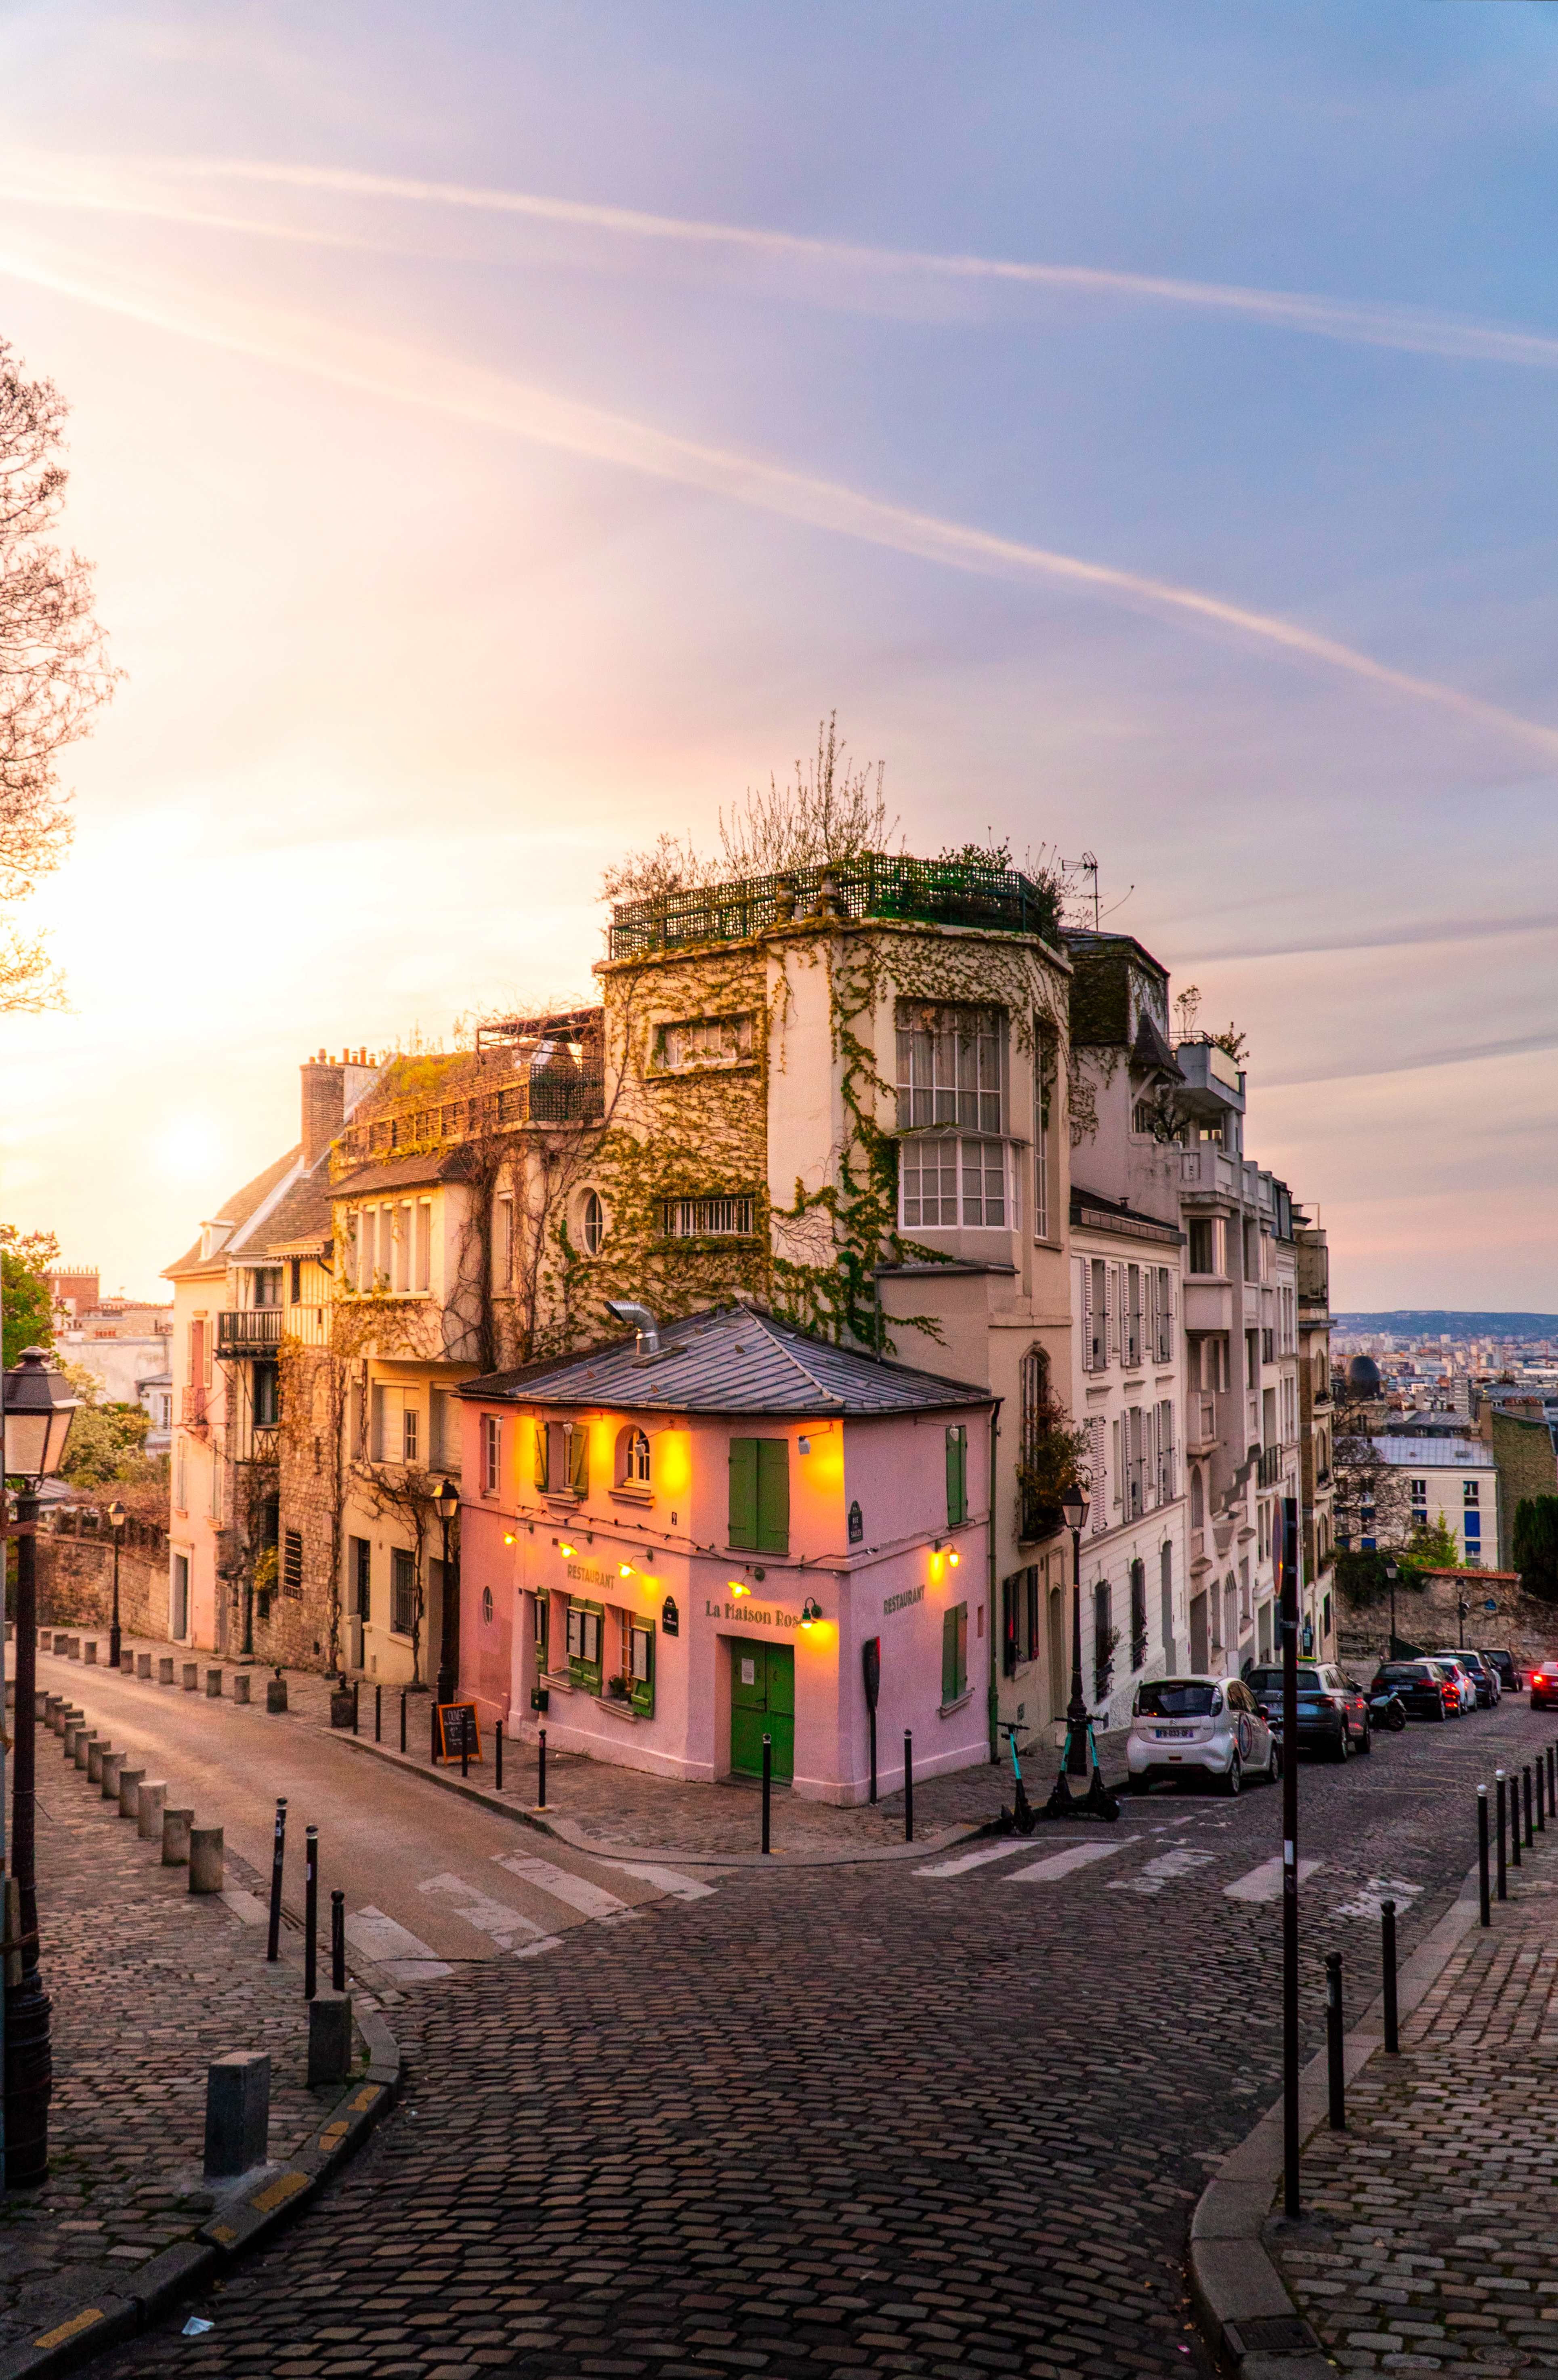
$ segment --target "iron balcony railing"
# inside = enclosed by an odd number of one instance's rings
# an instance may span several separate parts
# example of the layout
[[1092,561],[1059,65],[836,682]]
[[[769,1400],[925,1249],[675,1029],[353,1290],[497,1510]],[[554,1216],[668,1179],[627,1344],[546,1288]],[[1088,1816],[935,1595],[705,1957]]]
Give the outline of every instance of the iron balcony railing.
[[284,1309],[279,1306],[258,1306],[220,1312],[218,1318],[217,1354],[225,1358],[275,1354],[284,1334]]
[[870,854],[837,866],[809,868],[615,905],[608,941],[612,959],[634,958],[699,943],[742,940],[789,922],[874,918],[982,927],[1055,939],[1059,928],[1053,891],[1016,871],[953,861]]
[[605,1111],[605,1085],[598,1047],[586,1052],[586,1062],[578,1066],[550,1064],[536,1068],[527,1078],[479,1095],[449,1099],[348,1128],[338,1144],[342,1161],[348,1165],[456,1143],[525,1125],[560,1125],[601,1122]]
[[1280,1446],[1270,1446],[1261,1451],[1259,1465],[1259,1486],[1263,1488],[1271,1488],[1277,1485],[1281,1473],[1283,1451]]
[[246,1446],[237,1458],[239,1462],[262,1466],[275,1466],[279,1462],[279,1427],[275,1425],[256,1424],[250,1427]]

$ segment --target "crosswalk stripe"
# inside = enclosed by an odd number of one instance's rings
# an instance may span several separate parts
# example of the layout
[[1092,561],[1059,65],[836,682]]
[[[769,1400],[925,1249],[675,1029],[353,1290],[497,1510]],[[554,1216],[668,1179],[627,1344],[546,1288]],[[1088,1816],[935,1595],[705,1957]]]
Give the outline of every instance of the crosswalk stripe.
[[1404,1909],[1421,1894],[1425,1887],[1403,1880],[1372,1876],[1355,1898],[1335,1906],[1331,1912],[1333,1916],[1357,1917],[1377,1920],[1381,1916],[1383,1900],[1393,1899],[1398,1909]]
[[369,1905],[348,1915],[345,1923],[346,1938],[366,1959],[380,1966],[396,1982],[414,1983],[448,1975],[454,1971],[448,1963],[438,1959],[431,1948],[377,1908]]
[[1023,1837],[1001,1841],[914,1871],[917,1876],[941,1877],[960,1875],[991,1862],[1005,1859],[1033,1848],[1030,1840]]
[[[1223,1888],[1226,1897],[1248,1902],[1268,1902],[1280,1900],[1283,1889],[1283,1860],[1278,1853]],[[1319,1860],[1300,1858],[1297,1864],[1297,1875],[1300,1884],[1324,1864]]]
[[1158,1895],[1173,1881],[1189,1875],[1199,1867],[1211,1863],[1213,1852],[1195,1850],[1182,1845],[1148,1862],[1138,1875],[1128,1879],[1112,1880],[1104,1888],[1115,1891],[1131,1891],[1145,1896]]
[[494,1854],[495,1864],[589,1917],[600,1918],[623,1912],[628,1904],[601,1887],[539,1857],[515,1854]]
[[449,1900],[456,1915],[491,1937],[498,1949],[507,1950],[517,1947],[517,1937],[543,1938],[548,1929],[482,1892],[450,1872],[423,1880],[418,1890]]
[[616,1862],[625,1873],[656,1887],[667,1894],[689,1900],[711,1896],[717,1888],[698,1881],[677,1870],[656,1865]]
[[1086,1865],[1112,1855],[1126,1847],[1121,1840],[1086,1842],[1073,1845],[1008,1876],[1003,1881],[1026,1883],[1056,1879]]

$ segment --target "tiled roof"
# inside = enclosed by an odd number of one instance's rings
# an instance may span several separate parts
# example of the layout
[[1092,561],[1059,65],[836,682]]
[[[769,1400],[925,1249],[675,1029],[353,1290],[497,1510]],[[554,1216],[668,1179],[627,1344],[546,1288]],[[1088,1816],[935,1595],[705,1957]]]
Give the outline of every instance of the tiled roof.
[[196,1277],[225,1274],[230,1251],[238,1245],[252,1217],[297,1163],[302,1151],[296,1146],[217,1208],[216,1217],[232,1223],[234,1227],[225,1246],[208,1258],[202,1258],[199,1238],[186,1254],[164,1269],[164,1278]]
[[1176,1225],[1164,1221],[1162,1218],[1147,1216],[1126,1202],[1110,1199],[1087,1190],[1073,1183],[1070,1193],[1070,1220],[1073,1228],[1093,1228],[1173,1245],[1183,1245],[1186,1235]]
[[278,1204],[265,1218],[245,1247],[245,1254],[283,1255],[312,1253],[328,1242],[332,1233],[331,1192],[326,1161],[322,1159],[314,1172],[300,1176],[285,1193]]
[[473,1152],[463,1144],[452,1149],[433,1150],[365,1164],[335,1181],[330,1189],[333,1196],[375,1196],[382,1191],[428,1185],[468,1178],[473,1163]]
[[990,1404],[989,1393],[969,1385],[812,1339],[755,1308],[719,1308],[661,1326],[661,1352],[645,1362],[638,1361],[636,1338],[613,1342],[578,1356],[467,1381],[457,1392],[472,1399],[557,1405],[767,1415],[877,1415]]

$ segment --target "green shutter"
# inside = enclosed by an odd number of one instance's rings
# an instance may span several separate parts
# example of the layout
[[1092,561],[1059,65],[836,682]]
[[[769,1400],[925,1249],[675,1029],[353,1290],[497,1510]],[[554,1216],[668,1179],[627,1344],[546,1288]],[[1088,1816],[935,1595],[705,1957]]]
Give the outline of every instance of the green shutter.
[[959,1425],[946,1428],[946,1468],[947,1523],[949,1527],[962,1525],[968,1519],[967,1477],[968,1435],[966,1426]]
[[634,1712],[652,1718],[654,1706],[654,1633],[652,1623],[633,1622],[629,1630],[630,1651],[630,1706]]
[[761,1551],[781,1553],[788,1551],[789,1498],[789,1447],[787,1439],[761,1439],[756,1441],[758,1456],[757,1489],[758,1499],[757,1548]]
[[549,1442],[547,1424],[538,1419],[534,1425],[534,1465],[535,1484],[538,1490],[545,1494],[549,1488]]
[[569,1486],[573,1493],[582,1499],[589,1493],[589,1432],[587,1424],[573,1424],[569,1430]]
[[729,1545],[735,1548],[754,1549],[758,1548],[758,1439],[732,1438],[729,1450]]
[[944,1611],[943,1625],[942,1702],[944,1707],[958,1700],[967,1691],[968,1606],[966,1602]]
[[968,1606],[965,1602],[956,1609],[956,1693],[959,1697],[968,1691]]

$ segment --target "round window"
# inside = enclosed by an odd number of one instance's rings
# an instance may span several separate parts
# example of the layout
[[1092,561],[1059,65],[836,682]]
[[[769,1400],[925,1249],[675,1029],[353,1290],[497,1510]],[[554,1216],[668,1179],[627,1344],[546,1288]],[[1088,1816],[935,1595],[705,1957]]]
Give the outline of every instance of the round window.
[[592,1256],[599,1252],[606,1232],[606,1217],[603,1204],[598,1193],[591,1189],[584,1194],[580,1212],[581,1235],[586,1251]]
[[493,1593],[490,1586],[483,1589],[481,1602],[483,1622],[490,1625],[493,1621],[494,1608]]

